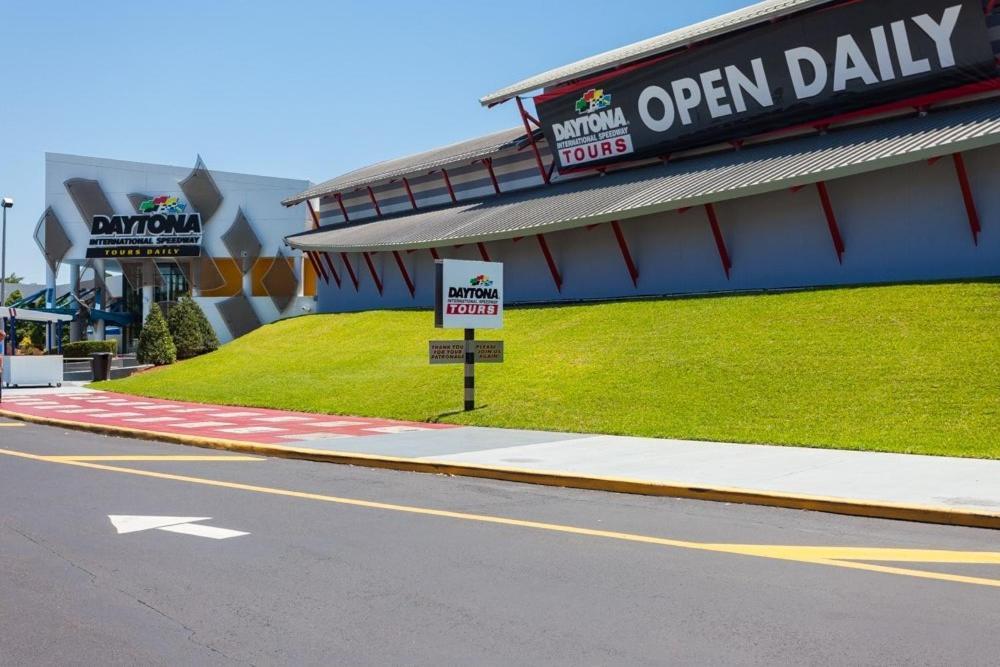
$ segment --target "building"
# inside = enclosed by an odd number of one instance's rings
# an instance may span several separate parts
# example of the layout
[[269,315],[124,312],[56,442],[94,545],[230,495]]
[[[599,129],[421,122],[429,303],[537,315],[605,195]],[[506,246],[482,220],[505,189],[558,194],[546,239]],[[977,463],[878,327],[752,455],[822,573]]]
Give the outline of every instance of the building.
[[1000,276],[1000,164],[1000,13],[995,0],[769,0],[720,17],[539,74],[481,98],[481,104],[516,113],[514,129],[360,169],[286,197],[285,206],[306,205],[316,229],[288,237],[288,245],[305,252],[318,275],[318,311],[329,312],[433,305],[434,261],[440,257],[504,261],[507,301],[530,303]]
[[[35,230],[35,238],[46,260],[48,284],[43,292],[25,295],[23,306],[77,313],[81,302],[90,310],[91,335],[120,337],[123,349],[130,349],[146,316],[155,303],[167,307],[183,296],[192,296],[200,305],[223,343],[276,319],[313,310],[315,279],[310,268],[303,268],[301,254],[286,247],[283,238],[306,229],[307,220],[303,213],[280,206],[280,200],[309,186],[307,181],[256,176],[209,170],[200,158],[189,168],[50,153],[46,155],[45,210]],[[67,268],[71,294],[59,292],[55,282],[61,266]],[[73,340],[86,335],[82,327],[74,326]]]

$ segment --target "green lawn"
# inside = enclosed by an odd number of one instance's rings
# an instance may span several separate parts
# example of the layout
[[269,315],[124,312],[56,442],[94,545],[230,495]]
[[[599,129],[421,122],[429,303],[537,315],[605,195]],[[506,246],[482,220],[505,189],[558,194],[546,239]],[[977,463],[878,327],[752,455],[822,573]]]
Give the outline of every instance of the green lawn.
[[303,317],[269,325],[204,357],[98,387],[139,395],[246,406],[266,406],[337,414],[440,421],[464,424],[979,457],[1000,458],[1000,282],[983,282],[840,289],[770,295],[726,296],[507,310],[503,332],[481,332],[482,339],[498,334],[506,341],[506,364],[478,367],[480,411],[461,414],[462,367],[427,365],[427,340],[460,336],[460,332],[435,331],[431,312],[397,311]]

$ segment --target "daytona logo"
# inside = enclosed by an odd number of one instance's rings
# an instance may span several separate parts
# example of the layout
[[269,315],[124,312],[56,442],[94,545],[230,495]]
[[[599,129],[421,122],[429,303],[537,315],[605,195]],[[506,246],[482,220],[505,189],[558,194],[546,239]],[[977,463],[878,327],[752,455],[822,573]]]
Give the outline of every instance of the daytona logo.
[[495,300],[499,299],[499,292],[496,288],[454,287],[450,287],[448,295],[450,299],[490,299]]
[[[628,121],[621,107],[609,108],[611,96],[603,91],[587,91],[593,97],[586,109],[601,109],[580,117],[553,124],[552,128],[555,140],[555,147],[563,168],[629,155],[635,151]],[[583,113],[586,94],[584,99],[578,100],[576,108]]]
[[173,214],[133,215],[129,216],[119,215],[111,216],[99,215],[94,217],[91,232],[92,236],[172,235],[200,235],[202,230],[200,214]]

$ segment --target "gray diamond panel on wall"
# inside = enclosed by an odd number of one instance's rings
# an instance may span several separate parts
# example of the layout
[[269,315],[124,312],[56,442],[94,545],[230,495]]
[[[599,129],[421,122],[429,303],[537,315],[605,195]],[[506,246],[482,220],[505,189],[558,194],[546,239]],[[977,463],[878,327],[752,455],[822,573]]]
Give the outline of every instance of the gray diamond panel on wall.
[[279,313],[283,313],[294,301],[298,291],[299,281],[286,256],[279,250],[270,267],[263,277],[261,282]]
[[261,323],[249,300],[243,293],[218,303],[217,307],[224,322],[234,338],[240,337],[260,327]]
[[81,216],[83,223],[90,229],[94,215],[105,215],[110,216],[114,214],[113,208],[102,189],[98,181],[88,179],[74,178],[63,182],[65,187]]
[[200,156],[198,156],[195,167],[189,175],[179,183],[182,190],[189,203],[196,212],[200,213],[203,224],[207,224],[220,207],[223,200],[222,194]]
[[234,222],[222,237],[223,242],[233,259],[240,263],[243,274],[247,273],[259,257],[262,247],[258,238],[241,208],[239,208]]
[[214,259],[208,255],[203,255],[196,259],[196,269],[193,273],[195,279],[192,283],[197,291],[211,291],[220,289],[225,286],[225,279],[221,273]]
[[59,219],[52,208],[48,207],[40,218],[35,231],[34,238],[46,261],[52,270],[56,270],[59,264],[72,247],[72,242]]

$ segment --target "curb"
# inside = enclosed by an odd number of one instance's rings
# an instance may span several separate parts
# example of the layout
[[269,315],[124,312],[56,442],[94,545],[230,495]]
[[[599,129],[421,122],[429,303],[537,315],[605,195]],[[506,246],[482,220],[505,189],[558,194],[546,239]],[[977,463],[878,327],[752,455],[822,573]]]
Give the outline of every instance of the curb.
[[929,506],[876,502],[853,499],[761,491],[729,487],[695,486],[679,483],[660,483],[634,479],[576,475],[527,469],[484,466],[282,446],[223,439],[208,438],[32,416],[0,409],[0,416],[35,424],[55,426],[101,434],[273,457],[391,470],[498,480],[538,485],[638,495],[676,498],[822,512],[842,515],[943,525],[1000,530],[1000,514]]

